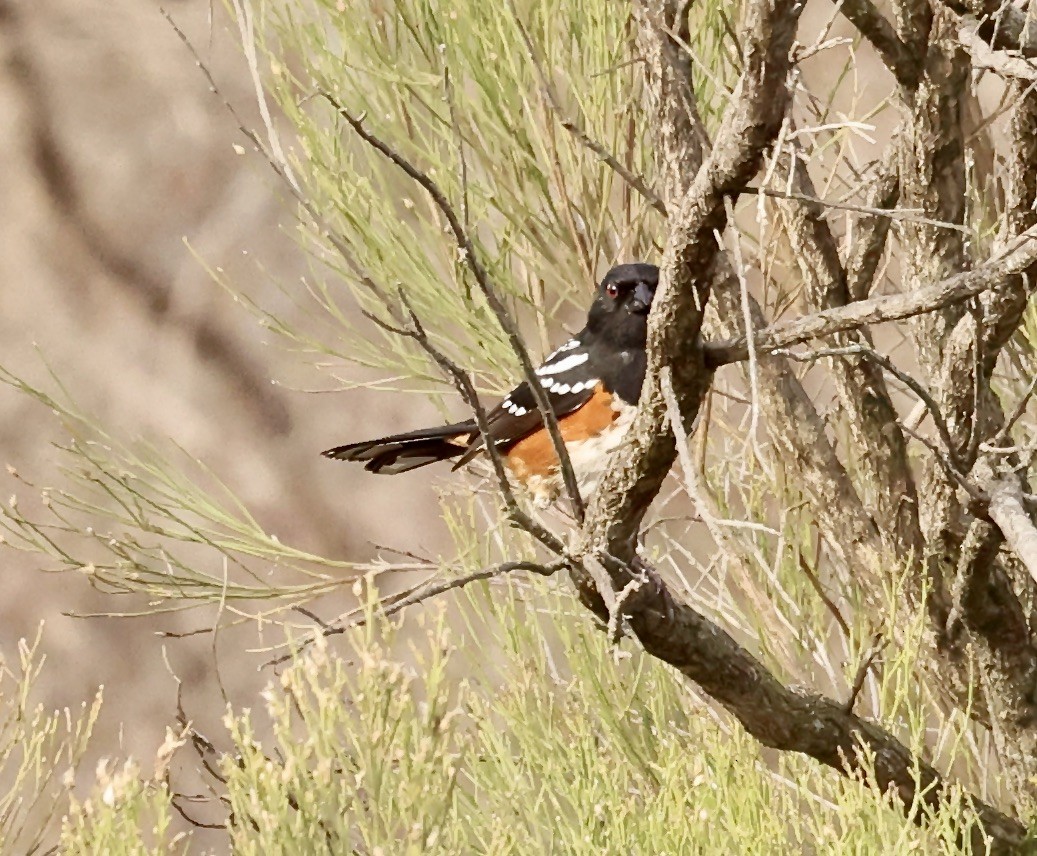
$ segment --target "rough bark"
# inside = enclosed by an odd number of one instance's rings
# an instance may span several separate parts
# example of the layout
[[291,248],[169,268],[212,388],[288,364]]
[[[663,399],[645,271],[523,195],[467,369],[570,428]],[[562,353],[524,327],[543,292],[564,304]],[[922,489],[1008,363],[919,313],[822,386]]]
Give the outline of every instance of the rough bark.
[[[726,226],[725,195],[750,181],[784,122],[789,101],[788,59],[800,6],[780,0],[759,0],[749,6],[743,51],[743,72],[710,152],[697,119],[686,58],[675,47],[686,11],[683,3],[643,1],[636,6],[640,52],[645,57],[655,125],[662,196],[669,218],[660,285],[649,325],[649,367],[630,444],[622,460],[615,460],[590,504],[584,526],[572,539],[570,572],[582,603],[615,628],[624,620],[648,653],[671,664],[726,708],[764,745],[803,753],[850,776],[862,772],[861,746],[875,752],[879,785],[893,790],[916,820],[915,800],[939,802],[945,785],[937,772],[923,763],[919,783],[913,773],[919,762],[891,735],[824,697],[786,688],[718,626],[675,597],[664,582],[636,554],[636,540],[645,511],[656,496],[677,452],[665,394],[672,395],[682,422],[692,424],[712,379],[712,367],[748,355],[745,338],[713,348],[698,341],[707,299],[717,299],[730,336],[737,328],[741,294],[731,265],[715,236]],[[878,568],[882,542],[828,441],[813,405],[780,359],[768,357],[759,362],[763,406],[772,416],[771,430],[788,441],[787,453],[843,560],[856,571]],[[841,306],[850,298],[843,275],[834,286],[821,278],[840,264],[826,244],[819,258],[813,300],[833,308],[762,334],[764,348],[862,327],[870,321],[949,309],[953,319],[957,304],[1037,259],[1037,234],[1028,237],[973,273],[933,277],[941,281],[910,294]],[[976,806],[996,851],[1006,852],[1022,842],[1023,826],[987,806]],[[883,438],[883,454],[900,460],[903,438]],[[916,541],[915,525],[909,513],[897,537]],[[928,6],[903,9],[915,25]],[[810,239],[825,242],[816,218],[799,226],[819,230]],[[903,512],[885,504],[883,514],[896,521]],[[879,390],[881,380],[870,373],[864,382]],[[750,304],[749,313],[762,323],[762,314]],[[983,847],[982,833],[970,843]]]
[[[912,292],[872,298],[835,308],[820,311],[786,322],[775,323],[755,333],[756,350],[763,352],[788,347],[834,334],[886,322],[901,320],[963,302],[998,286],[1008,278],[1024,271],[1037,261],[1037,227],[1031,227],[1010,242],[987,261],[971,270],[956,273]],[[704,348],[707,365],[715,367],[748,359],[748,346],[744,335],[720,341],[705,343]]]
[[[860,357],[832,357],[831,366],[840,403],[844,411],[861,477],[863,497],[891,555],[904,558],[919,555],[922,542],[914,480],[908,463],[906,442],[880,366],[872,360]],[[794,202],[781,202],[781,208],[788,237],[800,271],[808,306],[812,311],[844,306],[851,301],[848,279],[840,260],[836,241],[819,205]],[[802,159],[794,154],[783,159],[778,172],[779,181],[784,185],[789,179],[794,192],[813,197],[817,195]],[[857,343],[872,346],[871,336],[865,329],[831,335],[825,343],[837,347]]]

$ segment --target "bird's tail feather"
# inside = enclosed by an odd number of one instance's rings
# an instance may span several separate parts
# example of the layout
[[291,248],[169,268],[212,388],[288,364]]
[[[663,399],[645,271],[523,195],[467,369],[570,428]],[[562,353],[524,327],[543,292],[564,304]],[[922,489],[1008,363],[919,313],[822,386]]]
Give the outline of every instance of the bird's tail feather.
[[468,446],[470,437],[478,429],[473,420],[429,429],[425,429],[336,447],[322,452],[324,456],[332,459],[365,462],[365,469],[374,473],[393,474],[405,472],[442,460],[450,459],[462,455]]

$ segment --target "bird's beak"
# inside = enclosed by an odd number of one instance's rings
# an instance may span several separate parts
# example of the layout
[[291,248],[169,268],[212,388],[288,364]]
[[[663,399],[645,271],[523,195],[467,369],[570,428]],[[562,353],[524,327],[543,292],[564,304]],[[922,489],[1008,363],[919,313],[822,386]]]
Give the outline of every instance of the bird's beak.
[[628,308],[631,313],[640,314],[646,314],[649,310],[654,296],[653,292],[645,282],[638,282],[633,291],[628,301]]

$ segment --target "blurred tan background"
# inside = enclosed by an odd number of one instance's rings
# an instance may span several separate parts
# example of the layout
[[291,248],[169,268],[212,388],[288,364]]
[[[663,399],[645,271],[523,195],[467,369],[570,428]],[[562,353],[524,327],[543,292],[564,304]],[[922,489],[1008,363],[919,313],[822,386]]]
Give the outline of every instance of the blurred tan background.
[[[292,311],[277,285],[298,283],[308,261],[293,239],[295,210],[262,160],[234,153],[240,135],[153,0],[0,0],[0,365],[46,387],[48,364],[85,411],[126,438],[172,439],[214,469],[280,539],[341,558],[366,559],[375,543],[436,551],[447,535],[436,524],[434,489],[426,478],[383,479],[319,458],[320,449],[429,416],[407,413],[416,402],[365,392],[310,394],[294,390],[330,388],[332,382],[274,341],[209,276],[190,248],[252,297],[287,314]],[[140,602],[101,596],[78,574],[41,574],[37,558],[0,550],[0,653],[13,660],[18,638],[33,636],[41,620],[46,622],[43,649],[48,659],[38,699],[49,707],[77,706],[105,684],[105,706],[96,751],[151,759],[175,710],[175,685],[163,663],[160,630],[182,631],[207,626],[205,614],[143,619],[81,619],[63,614],[139,608]],[[62,440],[61,426],[47,409],[6,386],[0,388],[0,464],[9,464],[37,485],[60,484],[59,457],[51,443]],[[209,0],[166,0],[166,6],[213,69],[225,95],[251,117],[254,93],[219,2],[209,27]],[[215,683],[211,635],[165,642],[174,670],[184,679],[187,711],[214,730],[223,706]],[[255,671],[263,657],[243,652],[257,640],[229,635],[219,638],[219,668],[228,691],[241,704],[271,675]],[[17,491],[22,504],[33,501],[18,481],[5,475],[4,500]]]

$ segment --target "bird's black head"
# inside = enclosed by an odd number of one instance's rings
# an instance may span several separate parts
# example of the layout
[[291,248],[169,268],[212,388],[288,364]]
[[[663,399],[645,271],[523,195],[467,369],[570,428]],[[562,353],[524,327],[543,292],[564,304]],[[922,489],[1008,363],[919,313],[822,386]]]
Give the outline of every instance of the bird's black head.
[[647,335],[647,317],[659,280],[659,267],[644,263],[631,263],[617,266],[611,269],[601,281],[588,315],[587,330],[595,336],[602,336],[619,347],[640,347],[645,344]]

